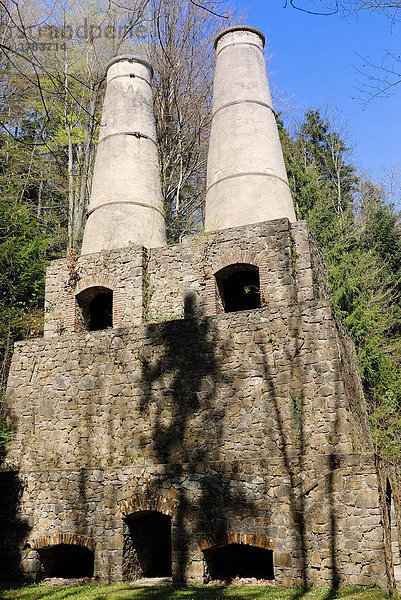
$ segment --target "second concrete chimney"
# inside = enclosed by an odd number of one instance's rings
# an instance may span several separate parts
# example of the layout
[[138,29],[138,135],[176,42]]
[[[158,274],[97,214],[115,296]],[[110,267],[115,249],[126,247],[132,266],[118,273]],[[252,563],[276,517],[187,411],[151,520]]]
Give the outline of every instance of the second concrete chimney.
[[165,226],[159,169],[151,84],[153,72],[151,67],[144,59],[124,56],[115,58],[109,64],[107,74],[107,85],[93,179],[92,189],[82,249],[82,254],[86,254],[128,246],[130,243],[139,244],[149,248],[166,245]]
[[296,218],[287,178],[267,77],[263,50],[265,41],[262,32],[250,27],[241,26],[227,29],[217,36],[215,43],[217,57],[214,83],[212,124],[208,158],[205,227],[207,231],[233,227],[286,217],[293,222]]

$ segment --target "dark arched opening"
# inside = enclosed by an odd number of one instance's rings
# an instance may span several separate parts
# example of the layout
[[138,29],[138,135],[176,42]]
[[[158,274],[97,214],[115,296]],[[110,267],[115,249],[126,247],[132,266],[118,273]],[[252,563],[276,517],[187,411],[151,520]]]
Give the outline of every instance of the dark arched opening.
[[90,331],[107,329],[113,327],[113,291],[107,288],[99,286],[95,286],[84,290],[76,296],[81,324],[83,328]]
[[43,548],[38,550],[40,558],[42,576],[46,578],[56,577],[61,578],[74,578],[93,577],[94,567],[94,552],[85,547],[69,544],[61,544]]
[[125,533],[123,559],[123,571],[124,579],[133,580],[143,577],[170,577],[172,572],[171,561],[171,517],[156,511],[142,511],[125,518],[126,529]]
[[208,575],[211,580],[218,580],[229,581],[237,577],[242,578],[252,578],[270,580],[274,579],[273,560],[273,551],[244,544],[234,544],[236,543],[211,548],[204,551],[204,558],[206,563]]
[[218,272],[215,276],[220,298],[225,312],[230,312],[255,309],[260,307],[260,290],[259,269],[253,265],[241,263],[237,263],[226,267]]

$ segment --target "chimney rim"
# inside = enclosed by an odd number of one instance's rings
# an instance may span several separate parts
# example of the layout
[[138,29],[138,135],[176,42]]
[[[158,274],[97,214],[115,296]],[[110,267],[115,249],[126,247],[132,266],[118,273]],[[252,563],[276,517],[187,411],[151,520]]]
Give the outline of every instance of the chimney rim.
[[214,44],[214,48],[216,49],[218,43],[223,36],[228,33],[236,31],[248,31],[257,34],[262,39],[263,47],[265,46],[265,36],[261,31],[256,28],[250,26],[242,25],[234,26],[225,29],[218,34],[215,39]]
[[114,57],[108,62],[106,66],[105,71],[107,73],[110,67],[115,63],[123,61],[134,62],[142,64],[149,69],[152,78],[153,77],[154,71],[152,65],[145,59],[141,57],[133,55],[119,55]]

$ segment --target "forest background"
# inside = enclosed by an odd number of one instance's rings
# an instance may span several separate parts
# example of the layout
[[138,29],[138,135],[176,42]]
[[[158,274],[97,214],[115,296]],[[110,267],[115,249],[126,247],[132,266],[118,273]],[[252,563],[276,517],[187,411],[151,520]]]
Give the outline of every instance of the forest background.
[[[169,243],[177,243],[183,235],[202,231],[206,159],[209,132],[215,35],[221,28],[244,21],[244,16],[227,0],[168,0],[122,0],[118,2],[102,0],[41,0],[0,0],[0,389],[4,393],[14,341],[42,335],[45,266],[53,259],[79,252],[89,193],[104,89],[105,65],[116,54],[139,53],[149,58],[155,69],[154,104],[159,144],[160,169]],[[355,168],[347,132],[332,109],[310,107],[291,131],[285,128],[278,112],[277,121],[298,219],[307,220],[326,257],[332,302],[356,344],[376,453],[397,465],[401,458],[401,219],[395,208],[400,201],[400,190],[395,175],[380,183],[369,179]],[[369,0],[338,0],[333,4],[337,11],[381,10],[392,20],[398,20],[401,3]],[[4,449],[11,434],[5,419],[0,417],[0,446]],[[328,10],[327,3],[315,0],[313,11]],[[290,10],[300,8],[291,1],[285,3]]]

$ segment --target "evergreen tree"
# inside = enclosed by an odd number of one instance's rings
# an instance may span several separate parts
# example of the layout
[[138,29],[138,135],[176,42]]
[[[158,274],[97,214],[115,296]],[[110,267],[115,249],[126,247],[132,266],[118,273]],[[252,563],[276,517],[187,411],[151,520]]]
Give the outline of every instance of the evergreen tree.
[[394,205],[390,204],[386,201],[385,193],[381,187],[369,181],[362,181],[360,188],[360,213],[362,230],[361,241],[364,247],[370,249],[375,250],[387,266],[394,277],[394,283],[399,294],[401,294],[401,231],[399,215],[395,210]]
[[[298,217],[307,220],[325,255],[333,306],[347,328],[356,345],[376,450],[383,456],[394,459],[401,457],[401,378],[399,366],[401,358],[400,265],[401,236],[398,219],[392,206],[386,204],[382,191],[369,182],[361,182],[350,160],[347,147],[340,134],[315,110],[309,110],[297,135],[293,138],[279,125],[289,178]],[[358,196],[364,199],[359,210],[357,203]]]

